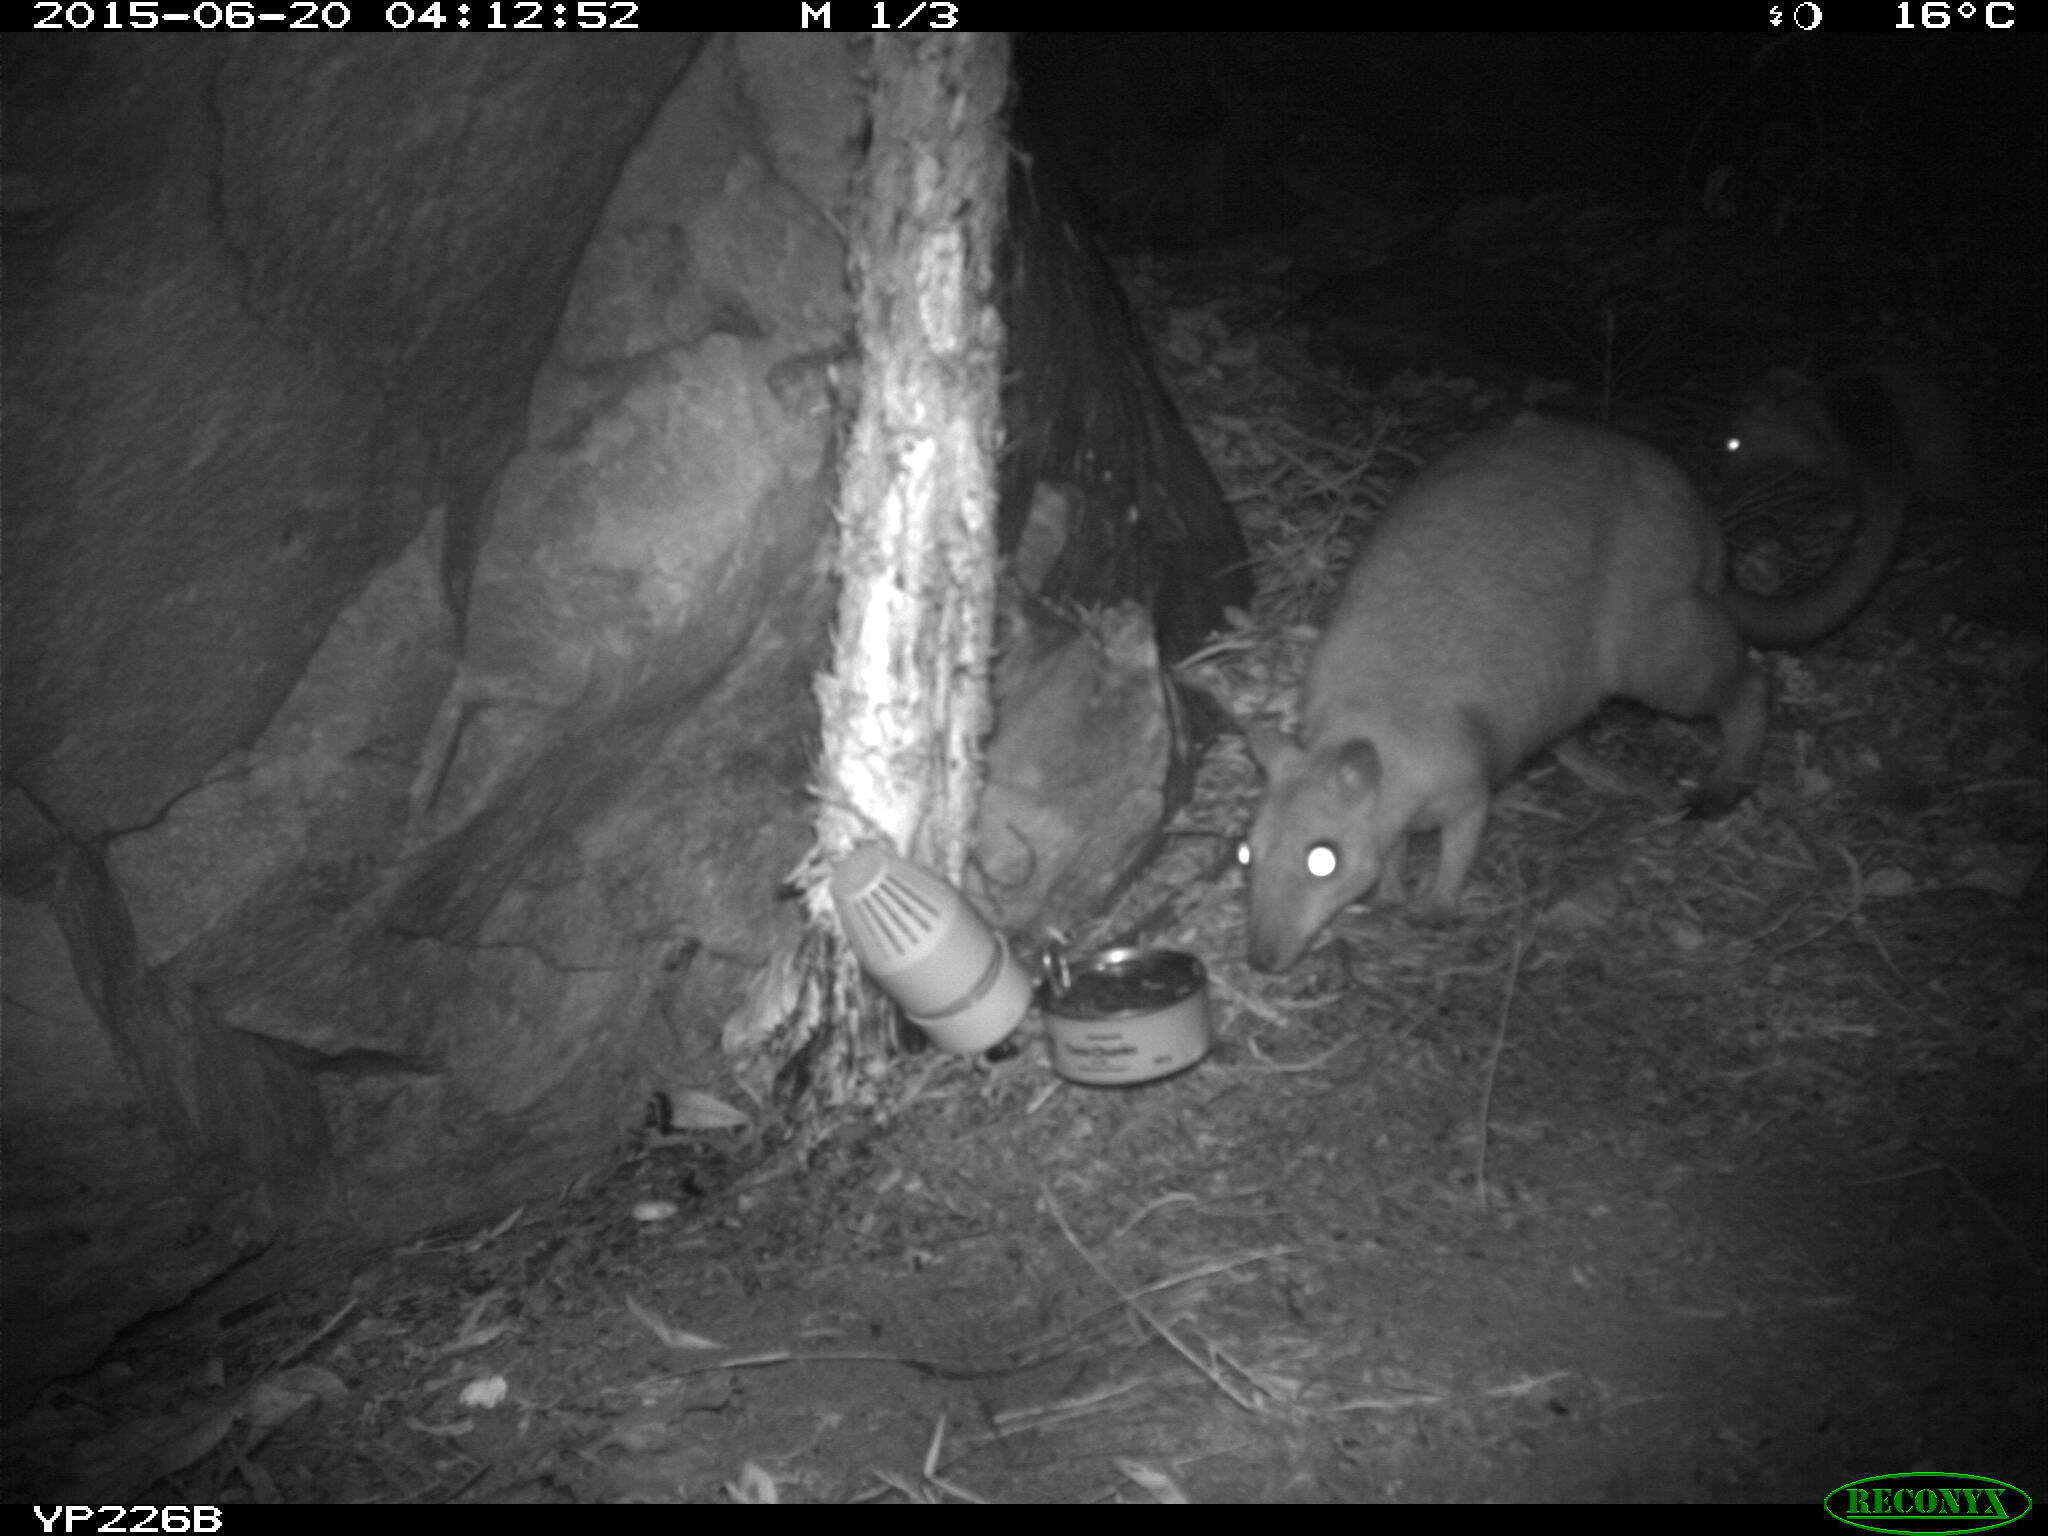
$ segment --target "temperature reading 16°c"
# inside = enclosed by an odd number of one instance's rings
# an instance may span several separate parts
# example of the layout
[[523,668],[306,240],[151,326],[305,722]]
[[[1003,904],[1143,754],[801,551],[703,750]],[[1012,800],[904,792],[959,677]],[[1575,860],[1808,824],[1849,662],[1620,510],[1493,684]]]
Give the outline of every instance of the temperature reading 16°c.
[[1980,5],[1971,0],[1900,0],[1898,7],[1898,27],[1903,30],[1945,30],[1981,19],[1986,30],[2009,30],[2016,25],[2013,0],[1988,0]]

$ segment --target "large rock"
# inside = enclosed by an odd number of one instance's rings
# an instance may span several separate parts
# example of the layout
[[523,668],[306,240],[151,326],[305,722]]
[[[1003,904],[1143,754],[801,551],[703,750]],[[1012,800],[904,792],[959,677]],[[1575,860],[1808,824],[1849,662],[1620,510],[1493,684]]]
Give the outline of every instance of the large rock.
[[[721,1024],[797,923],[778,886],[809,846],[814,674],[827,657],[837,436],[851,345],[844,242],[864,108],[859,42],[815,36],[644,37],[617,39],[144,39],[18,44],[7,88],[6,442],[5,1199],[7,1403],[242,1256],[320,1222],[387,1237],[551,1191],[606,1158],[656,1088],[719,1084]],[[1128,315],[1096,257],[1059,270],[1118,406],[1094,447],[1076,417],[1034,437],[1036,477],[1073,485],[1078,463],[1111,461],[1144,505],[1174,510],[1129,562],[1129,591],[1075,581],[1131,524],[1093,489],[1017,561],[1064,596],[1145,601],[1070,638],[1056,625],[1019,640],[993,756],[994,871],[1031,863],[1001,909],[1019,928],[1070,917],[1098,898],[1151,833],[1169,749],[1148,611],[1185,644],[1231,588],[1176,581],[1237,533],[1135,342]],[[1059,323],[1012,291],[1013,324]],[[1026,236],[1077,247],[1057,221]]]
[[6,331],[6,732],[10,774],[81,837],[140,827],[266,727],[342,606],[416,535],[430,505],[447,500],[463,546],[484,485],[512,442],[570,276],[617,166],[695,46],[690,38],[605,38],[541,50],[522,38],[25,38],[9,52]]

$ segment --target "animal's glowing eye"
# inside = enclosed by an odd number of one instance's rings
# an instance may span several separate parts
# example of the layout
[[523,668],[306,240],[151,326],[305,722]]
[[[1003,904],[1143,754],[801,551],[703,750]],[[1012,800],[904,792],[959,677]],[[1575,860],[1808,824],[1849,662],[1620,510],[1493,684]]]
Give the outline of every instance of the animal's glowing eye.
[[1241,841],[1238,845],[1236,852],[1236,859],[1239,864],[1247,868],[1251,866],[1253,859],[1252,853],[1248,842]]
[[1336,872],[1339,858],[1334,848],[1327,844],[1316,844],[1309,849],[1305,857],[1305,866],[1311,876],[1318,879],[1327,878]]
[[1741,437],[1732,435],[1725,440],[1724,447],[1729,454],[1735,454],[1741,451],[1743,445]]

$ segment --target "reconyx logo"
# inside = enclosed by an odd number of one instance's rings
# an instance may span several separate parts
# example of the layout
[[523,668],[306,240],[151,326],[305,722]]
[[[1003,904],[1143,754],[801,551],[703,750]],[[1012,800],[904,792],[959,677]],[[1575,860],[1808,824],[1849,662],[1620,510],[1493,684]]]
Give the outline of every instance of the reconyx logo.
[[2024,1491],[2000,1480],[1967,1474],[1932,1472],[1907,1472],[1873,1476],[1842,1485],[1826,1496],[1823,1507],[1842,1523],[1875,1533],[1940,1533],[1944,1536],[1991,1530],[2023,1518],[2032,1508],[2032,1498]]

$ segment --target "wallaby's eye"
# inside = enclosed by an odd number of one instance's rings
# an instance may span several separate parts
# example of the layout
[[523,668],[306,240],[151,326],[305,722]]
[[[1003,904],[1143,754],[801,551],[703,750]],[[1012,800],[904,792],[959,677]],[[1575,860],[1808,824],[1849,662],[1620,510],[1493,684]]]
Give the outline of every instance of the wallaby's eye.
[[1337,852],[1331,845],[1320,843],[1309,848],[1304,860],[1307,871],[1311,877],[1319,879],[1327,878],[1335,873],[1339,863]]
[[1254,860],[1248,841],[1242,841],[1237,845],[1236,856],[1237,862],[1244,867],[1249,868]]
[[1730,454],[1739,453],[1742,447],[1742,439],[1737,435],[1732,435],[1724,441],[1724,450]]

